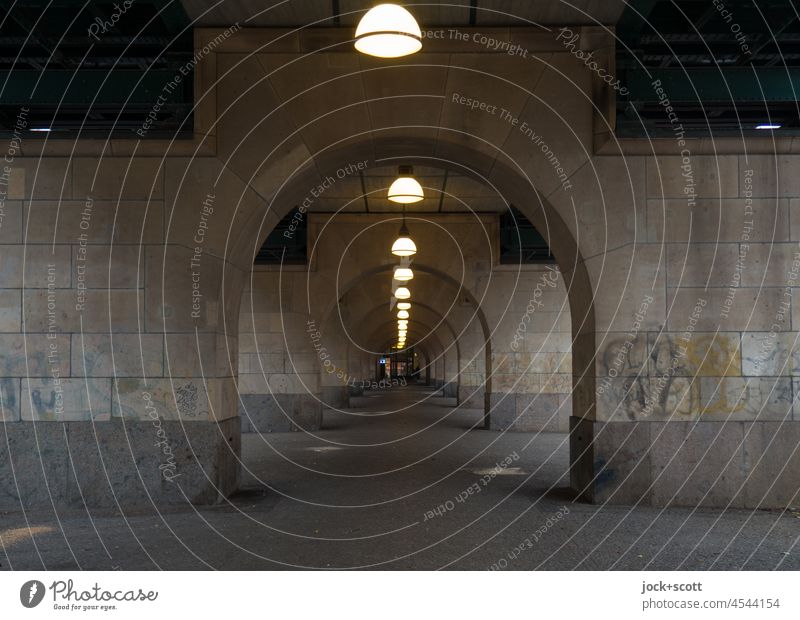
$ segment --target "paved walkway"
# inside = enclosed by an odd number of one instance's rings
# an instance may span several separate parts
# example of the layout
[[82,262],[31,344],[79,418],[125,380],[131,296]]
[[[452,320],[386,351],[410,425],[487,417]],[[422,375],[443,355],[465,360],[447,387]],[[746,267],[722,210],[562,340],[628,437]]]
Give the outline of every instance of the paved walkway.
[[643,569],[800,569],[800,515],[765,511],[633,508],[573,503],[567,488],[568,453],[565,434],[495,433],[470,428],[480,424],[480,411],[453,408],[453,402],[420,387],[394,388],[357,399],[349,412],[326,412],[324,430],[313,436],[297,433],[243,436],[244,466],[243,490],[226,505],[211,507],[178,507],[160,515],[142,511],[123,516],[93,512],[91,521],[85,511],[26,515],[0,514],[0,563],[3,569],[275,569],[285,567],[423,569]]

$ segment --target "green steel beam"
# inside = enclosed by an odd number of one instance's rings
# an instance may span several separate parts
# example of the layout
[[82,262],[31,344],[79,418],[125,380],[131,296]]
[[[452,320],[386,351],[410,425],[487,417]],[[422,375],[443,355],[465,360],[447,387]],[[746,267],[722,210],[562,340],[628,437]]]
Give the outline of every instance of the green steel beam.
[[[91,104],[94,99],[96,105],[121,104],[127,101],[131,104],[153,104],[161,96],[165,102],[172,103],[192,102],[192,74],[185,76],[174,70],[141,71],[131,70],[120,70],[109,73],[104,70],[80,70],[76,72],[57,70],[43,72],[29,71],[0,71],[0,105],[61,104],[68,105]],[[171,89],[164,88],[177,79],[181,81]]]
[[660,0],[627,0],[626,7],[617,23],[616,28],[617,35],[621,38],[627,40],[638,35],[644,28],[646,19]]
[[621,82],[631,93],[625,98],[634,102],[659,102],[659,95],[652,84],[658,79],[671,102],[762,102],[796,101],[800,92],[800,68],[770,67],[732,67],[719,69],[715,68],[649,68],[649,74],[642,68],[621,71]]

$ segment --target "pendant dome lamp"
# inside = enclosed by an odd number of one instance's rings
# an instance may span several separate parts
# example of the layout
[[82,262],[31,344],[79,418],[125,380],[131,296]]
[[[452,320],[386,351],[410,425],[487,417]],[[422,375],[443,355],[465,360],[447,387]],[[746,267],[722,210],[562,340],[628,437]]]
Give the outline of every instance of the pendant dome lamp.
[[409,319],[410,315],[408,311],[406,310],[399,310],[397,314],[397,318],[402,320],[406,320]]
[[397,267],[394,271],[394,279],[401,282],[406,282],[411,280],[414,276],[413,272],[410,268],[406,267]]
[[355,47],[359,52],[369,55],[382,58],[395,58],[405,56],[419,51],[422,47],[422,34],[420,28],[412,14],[407,10],[399,5],[384,3],[376,6],[369,10],[360,20],[355,33]]
[[410,233],[405,222],[405,208],[404,206],[402,222],[398,235],[398,237],[393,244],[391,249],[391,253],[396,256],[403,258],[409,257],[415,255],[417,251],[416,245],[410,237]]
[[397,309],[400,310],[410,310],[411,308],[411,303],[409,302],[398,302],[397,305]]
[[401,204],[412,204],[420,201],[424,199],[424,194],[421,184],[413,177],[413,167],[409,165],[401,165],[398,169],[399,176],[390,186],[387,197],[390,201]]
[[411,298],[411,294],[408,288],[404,287],[399,287],[394,294],[395,298],[399,300],[406,300]]

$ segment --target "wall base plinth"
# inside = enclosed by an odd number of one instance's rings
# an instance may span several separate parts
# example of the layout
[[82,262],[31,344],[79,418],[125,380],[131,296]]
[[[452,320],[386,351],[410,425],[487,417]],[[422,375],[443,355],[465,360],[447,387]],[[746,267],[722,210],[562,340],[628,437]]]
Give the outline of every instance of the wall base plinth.
[[315,431],[320,429],[322,424],[322,413],[323,405],[318,398],[309,394],[242,394],[239,406],[239,414],[242,420],[242,432],[249,433],[264,433],[302,431]]
[[569,414],[572,410],[569,394],[555,394],[499,393],[491,393],[490,398],[490,430],[528,432],[569,432]]
[[19,422],[3,424],[0,433],[4,448],[0,453],[0,510],[95,507],[112,509],[184,504],[217,504],[237,489],[240,476],[241,435],[239,418],[233,418],[216,423],[160,421],[160,429],[150,421],[123,421],[117,418],[104,422]]
[[572,459],[571,486],[580,497],[588,502],[630,505],[638,503],[654,506],[696,506],[720,508],[784,508],[797,501],[796,496],[800,488],[800,451],[793,452],[800,441],[800,422],[741,421],[711,422],[599,422],[572,417],[570,443]]

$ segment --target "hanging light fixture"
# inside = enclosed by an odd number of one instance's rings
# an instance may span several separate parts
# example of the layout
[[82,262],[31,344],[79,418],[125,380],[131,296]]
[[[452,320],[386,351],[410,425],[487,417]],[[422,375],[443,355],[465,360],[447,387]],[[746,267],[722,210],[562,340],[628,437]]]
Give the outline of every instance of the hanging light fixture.
[[421,40],[422,34],[418,24],[412,14],[401,6],[386,3],[375,6],[364,15],[358,24],[355,35],[355,48],[362,53],[382,58],[395,58],[405,56],[419,51],[422,46]]
[[394,271],[394,279],[401,282],[406,282],[413,279],[414,275],[412,270],[407,267],[397,267]]
[[400,257],[408,257],[416,254],[417,250],[416,245],[410,237],[409,232],[404,222],[400,229],[398,238],[397,239],[392,246],[391,251],[392,254]]
[[399,300],[406,300],[411,298],[411,294],[408,288],[404,287],[399,287],[394,294],[395,298]]
[[406,310],[400,310],[397,314],[398,319],[409,319],[410,313]]
[[411,306],[411,302],[398,302],[397,305],[398,310],[410,310]]
[[424,193],[421,185],[413,176],[413,166],[403,165],[398,168],[398,177],[391,185],[388,192],[388,199],[393,202],[401,204],[411,204],[421,201],[424,197]]

